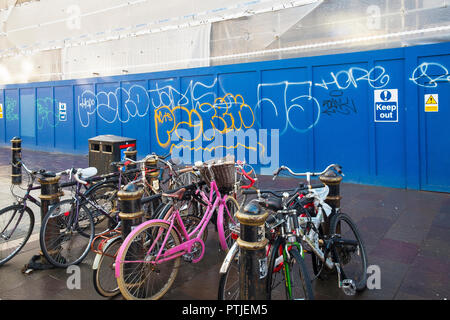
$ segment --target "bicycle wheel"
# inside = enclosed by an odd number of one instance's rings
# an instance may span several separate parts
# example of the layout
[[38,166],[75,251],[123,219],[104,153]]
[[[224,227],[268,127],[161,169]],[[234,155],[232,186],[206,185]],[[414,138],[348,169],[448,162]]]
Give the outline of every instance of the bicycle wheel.
[[[228,208],[228,212],[224,207],[223,213],[223,217],[222,222],[218,221],[219,238],[222,248],[226,247],[227,251],[232,246],[235,241],[232,236],[235,232],[238,227],[238,221],[235,216],[239,209],[239,205],[237,201],[233,197],[229,196],[226,200],[225,204]],[[221,228],[220,223],[223,223]],[[221,234],[223,229],[223,234]]]
[[180,244],[180,240],[174,229],[169,230],[168,224],[160,222],[149,221],[142,224],[130,233],[124,241],[120,249],[116,259],[116,276],[120,291],[125,299],[130,300],[156,300],[161,298],[169,289],[175,280],[180,264],[180,257],[156,264],[154,263],[156,256],[159,252],[163,253],[169,249]]
[[356,226],[350,217],[344,213],[340,213],[333,216],[330,225],[330,235],[339,234],[340,238],[336,245],[334,247],[334,253],[339,260],[342,276],[342,280],[346,279],[350,279],[354,281],[356,290],[359,291],[365,290],[367,278],[367,256],[364,244]]
[[120,292],[114,272],[115,268],[115,259],[117,255],[119,249],[123,242],[123,239],[119,236],[111,240],[111,241],[104,249],[102,254],[98,253],[94,261],[93,268],[93,282],[95,290],[101,295],[105,297],[111,297],[115,296],[120,293]]
[[[84,203],[91,213],[94,221],[95,229],[95,236],[109,231],[115,228],[118,221],[116,218],[118,207],[118,199],[117,195],[118,191],[118,185],[108,181],[105,182],[96,184],[85,193],[86,198],[88,199],[104,210],[103,211],[96,208],[88,202]],[[104,214],[108,212],[108,216]]]
[[219,300],[236,300],[240,299],[240,290],[239,269],[240,265],[239,254],[239,247],[236,242],[228,253],[230,256],[227,255],[226,259],[230,259],[228,266],[224,273],[221,273],[219,282],[218,297]]
[[314,298],[310,279],[304,260],[296,247],[291,247],[288,253],[284,250],[285,243],[282,238],[278,238],[273,245],[270,256],[267,283],[267,294],[269,300],[313,300]]
[[66,199],[54,205],[45,216],[41,226],[40,235],[40,241],[41,249],[46,259],[54,266],[64,268],[71,265],[80,263],[86,256],[90,249],[90,245],[94,237],[94,222],[92,216],[86,206],[80,205],[77,217],[76,206],[72,199]]
[[12,205],[0,210],[0,266],[2,265],[11,259],[21,250],[28,240],[33,230],[34,224],[34,215],[31,209],[18,204],[19,205]]

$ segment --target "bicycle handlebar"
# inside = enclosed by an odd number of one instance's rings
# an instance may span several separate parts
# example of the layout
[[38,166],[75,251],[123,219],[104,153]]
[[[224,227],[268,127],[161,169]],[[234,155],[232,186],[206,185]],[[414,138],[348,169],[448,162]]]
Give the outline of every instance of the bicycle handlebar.
[[80,171],[77,170],[77,171],[74,175],[75,180],[79,183],[84,184],[82,185],[86,185],[89,183],[83,180],[79,177]]
[[309,184],[310,182],[310,177],[313,176],[319,176],[323,174],[332,168],[333,169],[339,174],[343,176],[344,176],[343,172],[342,171],[342,166],[341,166],[337,164],[331,164],[325,168],[326,169],[321,172],[311,172],[297,173],[293,171],[288,167],[286,166],[282,166],[275,170],[273,174],[273,180],[277,179],[276,178],[282,170],[284,170],[288,171],[291,175],[296,176],[306,176]]
[[294,192],[291,194],[304,190],[320,188],[323,188],[325,185],[321,183],[317,183],[319,184],[314,184],[310,185],[310,187],[304,185],[300,185],[300,186],[294,189],[274,190],[259,190],[261,189],[253,190],[246,190],[242,191],[242,194],[248,195],[253,194],[271,194],[279,198],[280,198],[284,197],[278,193],[289,192]]

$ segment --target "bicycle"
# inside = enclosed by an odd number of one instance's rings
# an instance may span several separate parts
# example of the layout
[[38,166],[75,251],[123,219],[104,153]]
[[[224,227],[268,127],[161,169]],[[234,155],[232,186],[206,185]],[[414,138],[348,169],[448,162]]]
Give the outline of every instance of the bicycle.
[[[165,161],[166,156],[163,157],[153,154],[146,157],[141,161],[137,161],[125,158],[123,162],[117,163],[120,165],[139,164],[141,175],[151,178],[141,183],[146,191],[140,203],[143,205],[146,219],[163,219],[169,214],[171,206],[170,203],[161,201],[161,193],[152,194],[154,192],[161,191],[159,186],[164,186],[163,189],[181,185],[182,183],[189,184],[194,180],[198,180],[197,176],[193,172],[193,168],[189,167],[176,170],[174,167],[179,164],[172,163],[172,159]],[[123,240],[119,227],[105,234],[95,237],[91,245],[91,250],[96,253],[92,267],[93,273],[93,281],[94,287],[99,294],[106,297],[111,297],[120,293],[114,273],[114,264],[115,258]],[[189,210],[183,210],[182,218],[185,225],[195,225],[197,222],[195,217],[191,216]],[[169,172],[167,180],[161,181],[162,174],[165,169]],[[161,168],[156,166],[157,161],[161,163],[165,166]],[[134,184],[139,183],[139,181],[135,180],[129,183]],[[207,233],[205,229],[204,239],[206,242]],[[158,181],[153,180],[157,177]],[[153,190],[149,188],[153,186]]]
[[[298,208],[302,208],[304,203],[314,201],[314,206],[316,209],[313,215],[307,210],[300,211],[298,221],[293,221],[296,223],[295,230],[297,235],[299,235],[306,251],[312,255],[313,267],[315,278],[319,278],[325,266],[330,270],[337,270],[338,287],[342,289],[346,295],[353,295],[357,292],[366,289],[367,273],[367,256],[364,244],[357,227],[349,215],[340,211],[334,211],[325,201],[329,190],[326,185],[323,189],[315,190],[310,188],[304,197],[298,197],[297,200],[299,204]],[[341,166],[334,164],[330,164],[324,171],[315,173],[314,172],[296,173],[286,166],[282,166],[275,171],[273,179],[275,179],[281,171],[286,170],[292,175],[297,176],[306,176],[308,186],[311,187],[311,177],[322,175],[331,170],[338,174],[343,175]],[[329,234],[324,234],[322,225],[325,221],[325,217],[330,220]]]
[[39,239],[42,252],[48,262],[57,267],[64,268],[71,265],[80,263],[88,253],[92,241],[95,235],[95,228],[94,215],[92,209],[88,209],[87,205],[95,209],[95,216],[96,218],[101,214],[108,223],[108,229],[114,229],[119,222],[118,215],[111,215],[108,209],[103,207],[96,203],[96,201],[80,191],[82,186],[89,183],[84,180],[96,175],[97,171],[93,166],[85,169],[69,169],[61,172],[74,178],[75,186],[75,191],[71,198],[63,200],[53,206],[45,216],[42,222]]
[[[115,271],[115,260],[119,249],[123,242],[123,239],[119,224],[115,229],[108,232],[108,233],[97,236],[93,241],[91,245],[91,250],[96,254],[92,265],[93,275],[93,285],[98,294],[105,297],[112,297],[118,295],[120,292],[115,276],[114,269]],[[157,194],[148,197],[144,197],[140,200],[142,205],[161,199],[161,194]],[[94,246],[98,241],[98,245],[94,247]]]
[[[245,196],[256,194],[258,198],[253,200],[250,203],[254,202],[268,210],[270,214],[266,220],[264,227],[265,234],[265,238],[269,240],[266,250],[269,266],[274,257],[272,257],[274,250],[279,253],[278,260],[278,268],[268,271],[274,273],[280,271],[283,262],[279,259],[284,257],[287,261],[289,260],[287,256],[292,249],[292,244],[286,252],[286,246],[282,245],[282,236],[286,237],[286,230],[290,230],[290,223],[284,215],[282,211],[284,207],[291,207],[295,204],[294,200],[297,195],[307,189],[306,185],[300,184],[297,188],[293,189],[273,190],[262,190],[258,189],[250,190],[245,190],[241,193]],[[239,299],[239,277],[240,251],[236,242],[228,253],[223,262],[219,271],[220,275],[218,295],[218,300],[234,300]],[[287,263],[283,273],[286,278],[286,291],[289,298],[293,296],[293,286],[290,280],[292,271],[288,267],[293,264],[291,260],[291,263]],[[305,290],[308,294],[309,299],[313,296],[308,286]],[[293,273],[298,274],[305,278],[303,268],[298,272]],[[274,219],[276,212],[281,215],[280,219]],[[236,238],[239,236],[239,229],[233,237]],[[298,242],[295,243],[296,248],[300,248]],[[299,262],[303,265],[303,261]]]
[[33,231],[35,222],[35,217],[33,212],[27,202],[29,201],[41,208],[41,202],[31,195],[31,191],[39,190],[42,186],[35,186],[35,180],[38,178],[44,179],[50,177],[54,177],[62,174],[61,172],[55,173],[43,170],[36,171],[28,169],[24,162],[21,161],[12,165],[17,166],[22,166],[28,176],[28,181],[24,196],[20,196],[14,192],[15,185],[11,185],[11,193],[15,198],[17,202],[0,210],[0,266],[4,264],[18,254],[28,241]]
[[[236,224],[233,211],[237,211],[238,205],[235,199],[226,195],[222,195],[219,189],[232,189],[233,184],[228,181],[215,180],[215,175],[233,177],[234,162],[229,162],[211,164],[195,163],[202,176],[203,181],[169,192],[162,195],[175,200],[190,200],[194,198],[199,198],[207,205],[205,213],[199,223],[194,223],[191,228],[187,228],[181,217],[179,208],[175,207],[166,219],[157,219],[146,221],[134,229],[123,242],[115,261],[115,273],[121,293],[127,299],[159,299],[168,291],[175,280],[182,257],[187,262],[196,263],[202,260],[205,249],[203,235],[213,214],[217,210],[217,222],[220,247],[226,251],[230,247],[232,241],[230,227]],[[200,188],[209,182],[209,198]],[[229,204],[235,208],[228,208]]]

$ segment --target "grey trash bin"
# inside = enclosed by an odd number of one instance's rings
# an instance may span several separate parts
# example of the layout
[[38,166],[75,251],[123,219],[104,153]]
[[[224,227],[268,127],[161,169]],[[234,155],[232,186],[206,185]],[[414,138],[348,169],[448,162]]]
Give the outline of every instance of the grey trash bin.
[[112,135],[101,135],[89,139],[89,166],[96,167],[99,175],[113,172],[115,168],[109,165],[112,162],[116,162],[121,161],[124,157],[124,152],[130,147],[136,148],[136,139]]

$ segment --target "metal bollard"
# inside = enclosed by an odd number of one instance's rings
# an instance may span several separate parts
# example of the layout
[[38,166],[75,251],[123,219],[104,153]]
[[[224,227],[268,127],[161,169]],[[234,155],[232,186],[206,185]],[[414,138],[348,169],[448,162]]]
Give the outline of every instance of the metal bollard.
[[46,177],[45,179],[39,178],[38,180],[41,185],[41,194],[39,197],[41,200],[41,222],[49,210],[50,206],[60,202],[60,198],[64,193],[60,191],[59,184],[60,176],[53,177]]
[[12,168],[11,175],[11,183],[15,185],[20,185],[22,181],[22,169],[20,161],[21,161],[21,144],[22,140],[18,137],[13,137],[11,140],[12,161],[11,164]]
[[155,193],[159,192],[160,187],[159,183],[159,179],[160,171],[157,166],[157,159],[155,158],[149,158],[145,163],[145,168],[146,172],[145,174],[145,178],[147,182],[151,187]]
[[135,185],[128,185],[122,190],[118,192],[119,205],[120,211],[119,216],[122,222],[121,221],[122,236],[125,238],[131,231],[132,226],[138,225],[142,222],[142,218],[144,213],[141,207],[141,199],[143,195],[143,190],[141,189],[138,190]]
[[[335,172],[331,170],[329,170],[319,177],[320,181],[329,187],[329,193],[325,201],[325,202],[331,206],[333,210],[331,214],[337,214],[340,209],[340,201],[342,197],[340,195],[340,185],[343,178]],[[322,226],[324,234],[329,234],[329,227],[330,219],[327,217],[325,217],[325,221]]]
[[267,298],[266,293],[266,284],[268,265],[267,267],[266,246],[268,241],[265,237],[264,228],[264,224],[268,216],[268,212],[262,212],[261,208],[257,203],[252,201],[244,207],[243,213],[240,209],[236,216],[240,223],[240,235],[237,241],[240,248],[240,258],[241,260],[239,272],[240,290],[240,300],[264,300]]
[[[41,205],[40,209],[41,215],[41,223],[44,218],[48,212],[52,205],[59,203],[61,196],[65,194],[60,190],[59,184],[60,176],[54,177],[39,178],[38,180],[41,185],[41,193],[39,197],[41,200]],[[43,270],[53,268],[55,267],[49,263],[41,251],[40,251],[38,255],[34,255],[29,262],[22,271],[27,274],[35,270]],[[48,233],[54,235],[58,234],[59,227],[50,221],[49,222],[48,228],[52,228],[56,231]],[[49,239],[45,238],[46,243],[54,243],[54,239]],[[54,246],[55,250],[59,244],[55,242]]]
[[[125,157],[130,159],[136,161],[137,157],[137,150],[136,150],[132,147],[128,147],[124,152]],[[136,168],[136,164],[134,163],[132,163],[127,166],[128,168],[128,170],[134,169]]]
[[[142,222],[143,212],[141,208],[141,199],[143,194],[143,190],[141,189],[138,190],[135,185],[126,185],[123,190],[118,191],[119,205],[120,211],[119,216],[121,220],[121,228],[122,238],[125,239],[129,234],[132,230],[132,227],[137,225]],[[139,254],[143,257],[145,256],[145,252],[140,252],[142,248],[138,246],[131,244],[128,250],[129,254],[135,257]],[[124,272],[125,278],[127,278],[128,270],[135,271],[133,266],[126,265],[123,272]],[[136,290],[142,290],[138,284]],[[136,283],[133,283],[129,285],[136,285]]]

